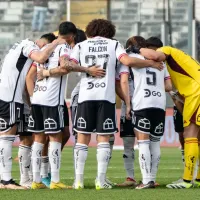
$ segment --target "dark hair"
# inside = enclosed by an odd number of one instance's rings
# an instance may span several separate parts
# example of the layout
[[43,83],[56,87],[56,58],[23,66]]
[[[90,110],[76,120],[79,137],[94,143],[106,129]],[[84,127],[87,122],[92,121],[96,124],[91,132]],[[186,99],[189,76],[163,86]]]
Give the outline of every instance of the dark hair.
[[75,38],[75,44],[79,43],[87,39],[87,38],[84,31],[80,29],[77,29],[77,32]]
[[86,34],[88,37],[92,37],[99,36],[111,39],[112,38],[115,36],[116,30],[115,26],[111,23],[113,22],[103,19],[95,19],[93,20],[87,25],[86,30]]
[[59,34],[62,35],[72,34],[76,35],[77,31],[76,27],[72,22],[66,21],[67,22],[62,22],[59,26]]
[[133,46],[137,48],[146,48],[146,41],[143,37],[139,36],[134,36],[130,38],[129,38],[126,43],[126,48],[130,47],[128,46]]
[[146,40],[147,47],[152,46],[159,48],[163,46],[163,44],[161,40],[157,37],[151,37]]
[[40,39],[46,39],[49,43],[53,42],[56,38],[56,36],[52,33],[48,33],[43,35],[42,35]]

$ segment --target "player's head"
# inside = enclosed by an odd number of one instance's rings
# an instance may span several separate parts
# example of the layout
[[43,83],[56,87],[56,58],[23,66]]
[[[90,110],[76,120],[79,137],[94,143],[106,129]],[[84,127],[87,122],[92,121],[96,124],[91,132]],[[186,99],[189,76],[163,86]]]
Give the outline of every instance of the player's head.
[[114,25],[113,26],[112,22],[104,19],[95,19],[93,20],[87,25],[86,29],[86,33],[87,37],[91,38],[94,37],[99,36],[111,39],[115,36],[116,29]]
[[77,29],[77,32],[74,40],[75,44],[79,43],[87,39],[86,35],[84,31],[80,29]]
[[161,40],[157,37],[151,37],[146,40],[147,46],[147,48],[156,50],[157,49],[163,46],[163,44]]
[[76,26],[71,22],[67,21],[66,22],[62,22],[59,27],[59,37],[62,37],[60,38],[65,39],[68,44],[71,44],[73,42],[77,32]]
[[129,38],[126,43],[126,48],[128,48],[132,46],[139,48],[146,48],[146,41],[143,37],[139,36],[134,36],[130,38]]
[[56,36],[52,33],[48,33],[43,35],[42,35],[40,39],[36,40],[37,47],[38,46],[41,48],[49,43],[53,42],[56,38]]

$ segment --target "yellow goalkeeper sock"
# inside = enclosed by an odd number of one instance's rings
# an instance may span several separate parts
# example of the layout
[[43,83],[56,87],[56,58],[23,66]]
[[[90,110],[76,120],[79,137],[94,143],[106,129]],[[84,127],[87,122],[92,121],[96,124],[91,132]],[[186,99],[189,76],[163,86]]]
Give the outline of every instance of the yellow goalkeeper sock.
[[196,166],[196,162],[198,158],[199,155],[198,140],[197,138],[186,138],[185,141],[184,145],[185,151],[185,165],[183,179],[187,181],[192,181],[193,178],[194,168]]

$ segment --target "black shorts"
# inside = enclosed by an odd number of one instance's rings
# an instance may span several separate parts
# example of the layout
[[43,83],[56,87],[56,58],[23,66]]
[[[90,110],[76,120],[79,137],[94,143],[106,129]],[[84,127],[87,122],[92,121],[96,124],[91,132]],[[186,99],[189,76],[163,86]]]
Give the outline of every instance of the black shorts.
[[19,121],[17,132],[20,136],[32,136],[32,132],[29,132],[28,130],[28,126],[30,114],[23,114],[23,119]]
[[64,102],[64,126],[69,126],[69,115],[68,108],[66,102]]
[[0,132],[6,132],[12,128],[15,124],[19,123],[20,119],[21,121],[23,116],[24,105],[19,103],[13,102],[7,102],[0,100]]
[[138,131],[146,134],[150,134],[150,139],[153,141],[159,141],[162,136],[163,136],[165,124],[165,111],[161,109],[153,108],[148,108],[150,109],[145,109],[137,111],[134,111],[133,116],[134,125],[134,129]]
[[74,131],[79,132],[87,134],[96,133],[96,134],[105,135],[112,134],[116,133],[116,113],[115,104],[105,101],[89,101],[78,104],[77,113],[75,117],[75,122]]
[[180,113],[176,107],[175,105],[174,108],[173,116],[175,131],[178,133],[180,133],[184,131],[183,122],[183,117],[181,113]]
[[61,132],[64,127],[64,110],[63,106],[56,106],[52,107],[48,106],[32,105],[31,111],[31,115],[29,118],[28,130],[31,132],[37,133],[38,132],[44,132],[47,134],[53,134]]
[[121,138],[126,137],[135,137],[134,128],[134,124],[133,126],[132,120],[127,120],[126,117],[121,117],[120,120],[120,136]]

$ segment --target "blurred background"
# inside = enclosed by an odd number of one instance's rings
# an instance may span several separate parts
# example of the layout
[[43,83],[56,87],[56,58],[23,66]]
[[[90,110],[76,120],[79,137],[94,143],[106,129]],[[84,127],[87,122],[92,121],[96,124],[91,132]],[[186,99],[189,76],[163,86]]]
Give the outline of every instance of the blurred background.
[[[0,56],[1,62],[9,49],[13,43],[25,38],[35,39],[39,37],[44,33],[51,32],[56,32],[58,27],[59,23],[65,20],[71,21],[76,24],[76,26],[84,30],[89,21],[95,18],[103,18],[111,20],[116,26],[117,32],[116,39],[119,40],[123,45],[129,37],[135,35],[140,35],[146,38],[153,36],[159,36],[165,45],[170,45],[179,48],[188,53],[198,60],[200,60],[200,0],[115,0],[33,0],[0,0]],[[75,86],[79,79],[78,74],[73,73],[68,76],[67,93],[65,98],[69,99],[72,90]],[[172,107],[172,103],[169,97],[167,103],[167,107]]]

